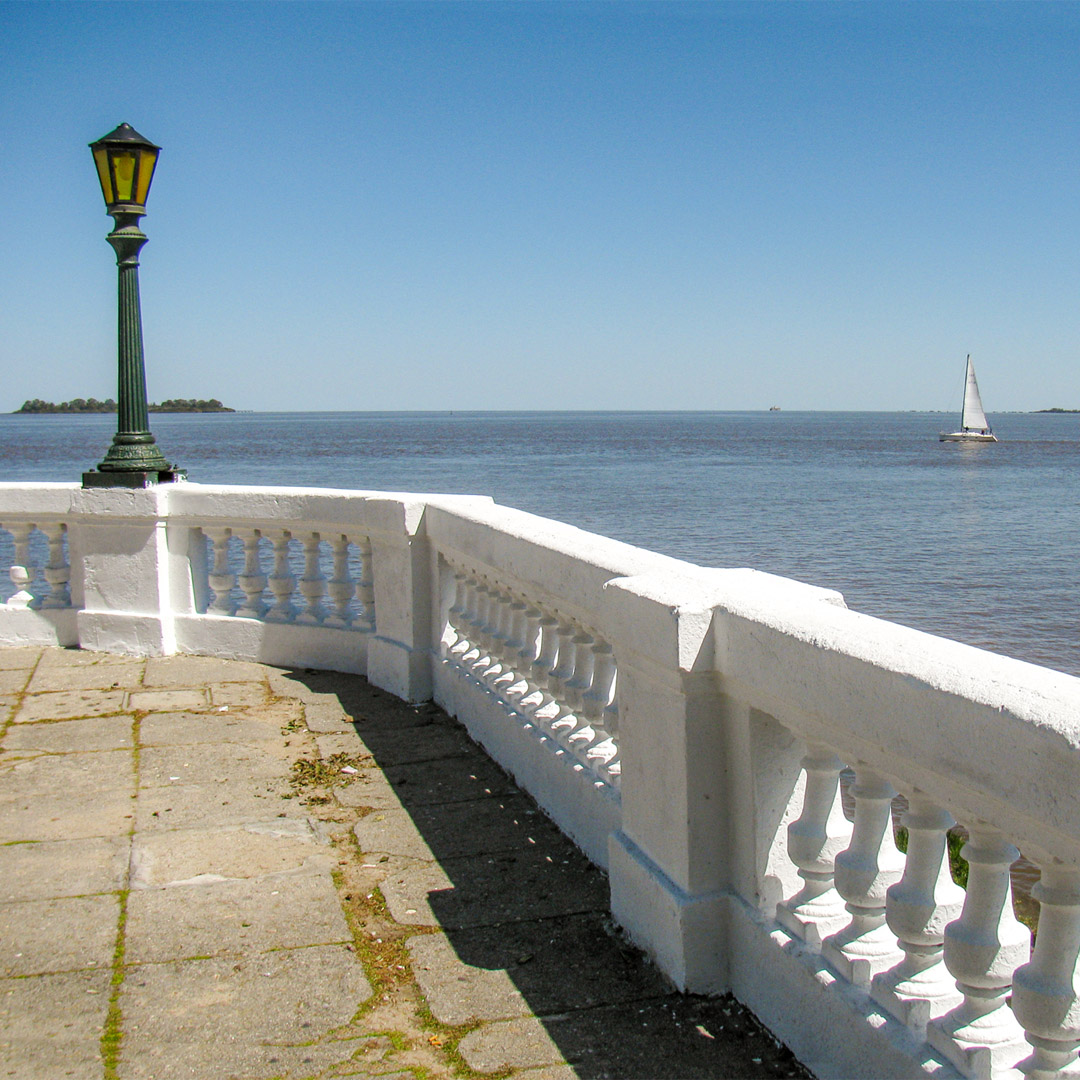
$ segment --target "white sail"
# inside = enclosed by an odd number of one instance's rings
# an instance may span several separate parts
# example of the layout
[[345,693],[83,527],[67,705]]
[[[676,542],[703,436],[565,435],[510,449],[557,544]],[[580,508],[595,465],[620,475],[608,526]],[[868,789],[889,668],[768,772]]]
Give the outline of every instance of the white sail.
[[961,431],[984,431],[989,430],[989,425],[983,408],[975,374],[974,366],[969,355],[967,359],[965,390],[961,420]]

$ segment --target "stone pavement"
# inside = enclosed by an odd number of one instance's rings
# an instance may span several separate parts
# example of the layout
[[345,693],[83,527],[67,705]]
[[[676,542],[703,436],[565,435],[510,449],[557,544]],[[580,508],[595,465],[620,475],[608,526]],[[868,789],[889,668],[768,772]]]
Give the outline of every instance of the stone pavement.
[[148,1080],[247,1078],[519,1076],[524,1079],[806,1076],[800,1066],[735,1001],[678,995],[609,925],[606,881],[451,719],[433,706],[410,707],[355,677],[193,657],[136,659],[60,649],[0,649],[0,1077]]

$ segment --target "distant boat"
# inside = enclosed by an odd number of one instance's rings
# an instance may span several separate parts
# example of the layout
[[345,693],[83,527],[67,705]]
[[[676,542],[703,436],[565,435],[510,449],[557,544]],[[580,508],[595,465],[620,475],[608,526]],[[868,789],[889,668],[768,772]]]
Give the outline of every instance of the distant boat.
[[956,432],[939,434],[939,441],[978,442],[994,442],[998,441],[991,429],[984,411],[976,379],[974,366],[969,354],[966,363],[965,387],[961,419],[961,429]]
[[781,411],[781,407],[777,405],[771,405],[769,411],[772,412],[777,412]]

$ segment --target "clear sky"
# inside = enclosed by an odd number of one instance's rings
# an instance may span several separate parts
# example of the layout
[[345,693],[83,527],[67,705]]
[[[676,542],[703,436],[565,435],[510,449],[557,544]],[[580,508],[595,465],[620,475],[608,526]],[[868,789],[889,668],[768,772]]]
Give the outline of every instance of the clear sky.
[[126,121],[163,149],[143,225],[142,295],[149,398],[214,396],[242,409],[916,409],[959,409],[965,353],[974,355],[988,412],[1080,404],[1080,6],[1073,3],[659,3],[87,3],[0,2],[0,198],[6,210],[0,265],[1,410],[28,399],[115,396],[115,264],[88,143]]

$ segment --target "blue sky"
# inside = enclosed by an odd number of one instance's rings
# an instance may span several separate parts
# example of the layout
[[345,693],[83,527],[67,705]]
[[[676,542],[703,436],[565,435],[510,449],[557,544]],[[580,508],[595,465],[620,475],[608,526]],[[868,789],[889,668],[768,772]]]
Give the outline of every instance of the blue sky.
[[115,267],[88,144],[124,120],[164,147],[149,201],[141,275],[149,397],[216,397],[243,409],[871,409],[959,409],[965,353],[974,355],[988,411],[1080,405],[1080,12],[1075,3],[142,3],[0,3],[0,195],[7,210],[0,275],[0,354],[6,374],[0,409],[14,409],[25,399],[115,395]]

